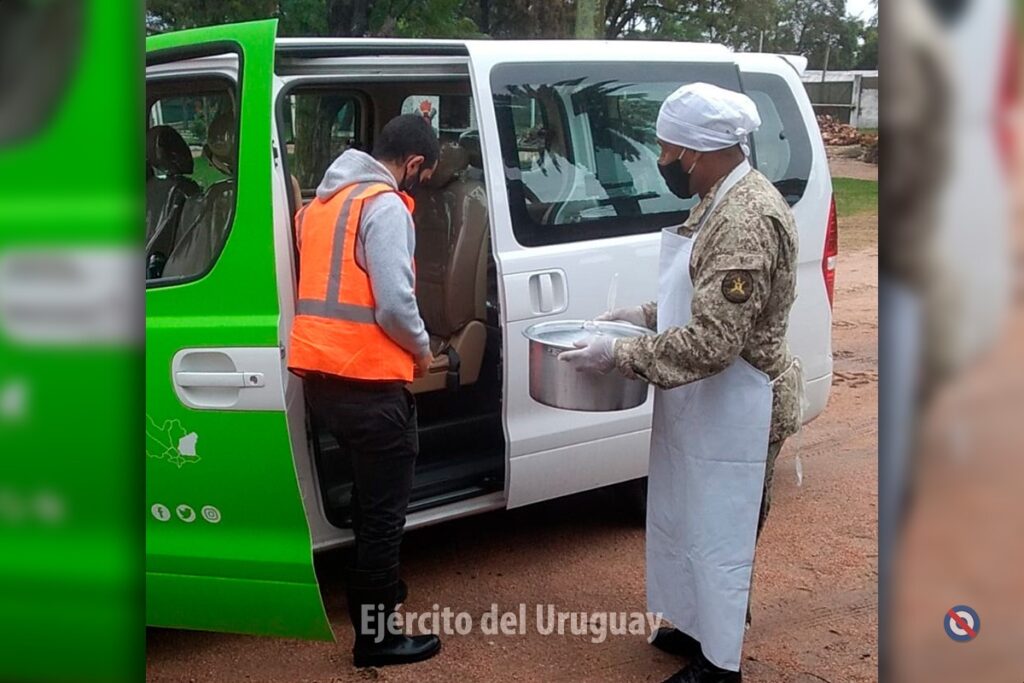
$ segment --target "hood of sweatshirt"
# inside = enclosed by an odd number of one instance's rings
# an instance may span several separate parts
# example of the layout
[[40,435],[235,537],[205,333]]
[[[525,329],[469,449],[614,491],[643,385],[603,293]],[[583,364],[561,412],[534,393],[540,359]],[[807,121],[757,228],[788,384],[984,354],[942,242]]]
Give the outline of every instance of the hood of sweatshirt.
[[343,188],[354,183],[373,182],[381,182],[397,190],[397,183],[389,170],[369,154],[355,149],[348,149],[331,163],[316,191],[317,197],[322,201],[326,201]]

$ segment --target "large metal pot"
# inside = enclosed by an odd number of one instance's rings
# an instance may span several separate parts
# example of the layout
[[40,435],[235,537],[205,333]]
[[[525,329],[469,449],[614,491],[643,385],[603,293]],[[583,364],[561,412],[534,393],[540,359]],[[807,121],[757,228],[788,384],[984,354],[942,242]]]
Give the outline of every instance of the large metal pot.
[[618,338],[629,338],[651,334],[651,330],[621,322],[601,322],[570,320],[538,323],[525,330],[524,334],[529,340],[529,384],[531,398],[543,404],[562,409],[582,411],[614,411],[631,409],[643,404],[647,397],[648,384],[641,380],[629,380],[614,370],[605,375],[577,371],[568,363],[557,360],[560,353],[575,348],[573,343],[598,333]]

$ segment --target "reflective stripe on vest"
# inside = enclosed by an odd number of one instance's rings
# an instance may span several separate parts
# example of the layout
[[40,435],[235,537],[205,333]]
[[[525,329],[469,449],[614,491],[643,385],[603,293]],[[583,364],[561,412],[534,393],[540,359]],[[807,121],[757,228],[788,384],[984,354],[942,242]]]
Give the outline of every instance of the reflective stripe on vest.
[[297,303],[296,312],[301,315],[308,315],[362,323],[375,323],[374,308],[356,305],[304,299],[300,299]]
[[[332,251],[328,274],[328,285],[325,298],[321,300],[300,298],[297,303],[297,313],[364,323],[375,322],[374,307],[338,303],[346,238],[347,227],[352,215],[353,203],[358,199],[357,206],[359,210],[356,215],[357,221],[361,212],[362,203],[365,199],[385,191],[393,191],[390,187],[381,183],[358,183],[343,189],[338,193],[345,195],[336,221],[332,243]],[[300,238],[302,222],[297,226]]]
[[[412,381],[413,356],[388,337],[375,321],[373,296],[369,276],[357,262],[355,257],[362,210],[365,201],[384,192],[396,192],[385,183],[358,183],[344,188],[326,201],[314,200],[296,217],[296,239],[299,251],[300,271],[298,298],[289,351],[289,367],[298,372],[311,370],[355,379]],[[397,192],[411,213],[413,206],[412,198]]]

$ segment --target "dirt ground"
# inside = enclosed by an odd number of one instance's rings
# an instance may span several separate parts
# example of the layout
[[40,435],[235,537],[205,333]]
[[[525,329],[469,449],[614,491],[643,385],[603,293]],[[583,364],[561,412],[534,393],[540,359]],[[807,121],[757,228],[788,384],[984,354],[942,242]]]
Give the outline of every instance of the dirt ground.
[[866,163],[857,159],[829,156],[829,165],[833,177],[846,177],[867,180],[878,180],[878,165]]
[[[743,664],[744,680],[750,683],[860,682],[877,680],[877,506],[877,217],[842,220],[834,319],[835,380],[827,411],[786,445],[777,465],[772,512],[759,546],[753,597],[753,623],[747,635]],[[644,610],[644,533],[617,491],[604,489],[521,509],[458,520],[409,534],[403,549],[403,573],[411,588],[406,611],[424,611],[436,604],[480,616],[496,602],[499,612],[554,602],[558,610],[628,612]],[[346,554],[342,550],[319,559],[318,570],[337,644],[155,629],[148,633],[147,674],[148,681],[449,681],[661,681],[685,663],[653,649],[641,635],[613,635],[595,644],[588,635],[541,635],[531,626],[525,635],[487,636],[476,629],[468,635],[446,637],[441,655],[420,665],[357,671],[350,666],[351,637],[341,576]],[[797,486],[795,458],[799,452],[803,468],[803,486]]]

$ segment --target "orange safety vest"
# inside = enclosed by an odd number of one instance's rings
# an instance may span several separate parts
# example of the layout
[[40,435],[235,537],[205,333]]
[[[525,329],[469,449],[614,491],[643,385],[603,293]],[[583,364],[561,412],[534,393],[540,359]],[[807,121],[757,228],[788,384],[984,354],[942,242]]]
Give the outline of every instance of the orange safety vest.
[[[296,314],[290,337],[288,368],[298,374],[314,371],[352,379],[413,381],[414,357],[390,338],[375,321],[375,303],[368,274],[356,261],[356,244],[364,202],[378,194],[396,191],[385,183],[367,183],[350,184],[325,201],[316,198],[296,216],[296,240],[299,246],[300,273]],[[397,192],[411,213],[414,207],[413,198],[402,192]]]

